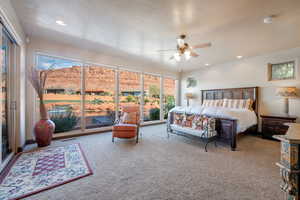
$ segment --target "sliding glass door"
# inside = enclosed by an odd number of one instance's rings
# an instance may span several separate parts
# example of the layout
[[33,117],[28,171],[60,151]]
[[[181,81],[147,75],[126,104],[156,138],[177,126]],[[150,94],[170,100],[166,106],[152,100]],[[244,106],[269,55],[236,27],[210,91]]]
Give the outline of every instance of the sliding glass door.
[[1,133],[0,141],[1,139],[0,156],[0,171],[12,156],[14,149],[13,145],[14,143],[14,137],[12,128],[11,128],[14,122],[13,114],[13,110],[8,108],[9,102],[13,102],[11,92],[13,84],[10,83],[11,79],[8,77],[13,73],[14,55],[15,44],[6,31],[0,24],[0,33],[1,37],[0,42],[1,47],[0,52],[0,74],[1,78],[0,95],[1,100],[0,105],[0,111],[1,115],[0,120],[1,125],[0,130],[1,128],[0,135]]

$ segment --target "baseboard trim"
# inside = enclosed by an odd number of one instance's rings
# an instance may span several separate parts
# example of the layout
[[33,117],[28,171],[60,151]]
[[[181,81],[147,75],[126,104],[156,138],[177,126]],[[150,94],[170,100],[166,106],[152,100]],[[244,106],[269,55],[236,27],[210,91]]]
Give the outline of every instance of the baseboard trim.
[[29,139],[31,140],[26,140],[25,145],[33,144],[36,143],[34,139]]
[[[94,131],[90,130],[87,132],[80,132],[67,134],[63,135],[55,134],[52,139],[52,140],[56,140],[72,138],[84,136],[97,134],[101,133],[108,132],[112,131],[112,128],[107,128],[109,129],[100,130],[96,130]],[[163,121],[145,122],[141,124],[141,127],[153,125],[157,125],[166,123],[167,122],[163,120]],[[26,145],[34,144],[37,142],[33,139],[29,139],[31,140],[26,140],[26,142],[24,146]],[[20,149],[24,149],[24,147],[23,148]]]

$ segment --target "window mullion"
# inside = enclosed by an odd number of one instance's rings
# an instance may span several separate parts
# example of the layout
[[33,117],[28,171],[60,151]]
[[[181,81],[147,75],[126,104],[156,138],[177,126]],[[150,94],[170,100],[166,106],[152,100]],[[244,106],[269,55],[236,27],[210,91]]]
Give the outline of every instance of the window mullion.
[[144,75],[142,72],[140,75],[140,82],[141,90],[140,95],[141,93],[140,102],[140,118],[142,123],[144,120]]
[[181,84],[180,86],[180,81],[179,80],[175,80],[175,106],[179,106],[180,104],[180,100],[181,96],[180,98],[180,93],[181,87],[180,89]]
[[81,69],[81,129],[83,132],[86,128],[85,111],[85,64],[82,64]]
[[163,84],[164,80],[164,78],[162,75],[160,78],[160,120],[163,120],[164,116],[163,118],[163,112],[164,114],[163,110],[164,106],[163,102],[164,88]]
[[119,96],[120,91],[119,82],[120,84],[119,77],[120,77],[119,74],[119,70],[117,70],[119,69],[115,70],[115,93],[114,97],[115,105],[115,118],[118,119],[119,119],[119,107],[120,103],[118,102],[120,102],[119,98],[120,94]]

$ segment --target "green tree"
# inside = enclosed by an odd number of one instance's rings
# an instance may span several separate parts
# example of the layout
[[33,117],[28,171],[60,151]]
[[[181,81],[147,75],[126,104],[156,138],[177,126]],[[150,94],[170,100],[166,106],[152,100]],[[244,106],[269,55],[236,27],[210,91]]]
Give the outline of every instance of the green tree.
[[149,95],[150,97],[159,98],[160,94],[160,88],[158,86],[154,85],[150,85],[149,88]]
[[93,104],[100,104],[105,103],[103,100],[95,98],[96,99],[94,99],[90,102]]
[[151,101],[147,98],[145,98],[144,101],[145,104],[149,103]]
[[129,102],[136,102],[136,98],[134,96],[130,95],[126,96],[126,101]]
[[159,120],[160,118],[160,109],[158,108],[153,108],[149,110],[150,120]]
[[169,111],[173,108],[175,107],[175,97],[170,95],[167,95],[165,98],[164,114],[164,118],[166,119]]

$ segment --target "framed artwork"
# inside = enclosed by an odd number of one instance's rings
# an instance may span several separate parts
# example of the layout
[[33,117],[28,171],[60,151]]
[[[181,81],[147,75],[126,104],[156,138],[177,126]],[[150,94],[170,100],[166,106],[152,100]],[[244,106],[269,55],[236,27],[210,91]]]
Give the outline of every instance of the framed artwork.
[[291,80],[296,78],[296,72],[295,61],[290,61],[286,62],[273,64],[268,64],[268,79],[269,81],[278,80]]
[[190,88],[198,86],[197,85],[197,80],[192,77],[188,77],[186,81],[187,81],[186,86],[187,84],[187,88]]

